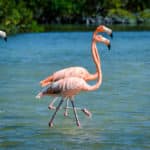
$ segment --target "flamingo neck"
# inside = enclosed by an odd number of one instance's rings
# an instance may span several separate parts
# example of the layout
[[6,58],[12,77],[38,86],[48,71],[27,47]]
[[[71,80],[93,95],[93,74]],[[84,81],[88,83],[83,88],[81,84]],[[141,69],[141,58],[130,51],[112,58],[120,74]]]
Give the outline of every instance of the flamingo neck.
[[93,34],[92,41],[91,49],[92,55],[93,60],[96,65],[96,59],[98,59],[97,56],[95,58],[95,49],[96,43],[94,39],[94,38],[97,34],[99,32],[95,31]]
[[91,91],[98,89],[102,82],[102,74],[101,67],[101,63],[98,51],[96,45],[96,43],[93,39],[92,44],[92,51],[93,59],[95,63],[98,76],[98,79],[96,84],[92,86],[88,86],[88,89],[86,90]]
[[[96,65],[97,61],[96,62],[97,58],[99,62],[99,60],[97,56],[96,57],[95,51],[96,43],[94,39],[94,35],[95,37],[98,32],[96,30],[93,34],[93,37],[91,47],[91,51],[93,60]],[[87,81],[93,80],[97,79],[98,75],[97,69],[96,72],[93,74],[89,74],[91,75],[87,77],[86,80]]]

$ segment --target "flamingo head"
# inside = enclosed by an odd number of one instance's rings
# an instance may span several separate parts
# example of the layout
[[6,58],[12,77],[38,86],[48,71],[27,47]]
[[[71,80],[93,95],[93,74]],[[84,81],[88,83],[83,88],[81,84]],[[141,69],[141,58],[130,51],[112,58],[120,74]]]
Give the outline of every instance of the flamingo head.
[[105,44],[108,48],[110,50],[111,47],[110,40],[109,40],[101,35],[95,35],[93,38],[94,41],[96,42],[100,42]]
[[110,35],[111,38],[113,38],[113,33],[111,29],[103,25],[101,25],[96,28],[96,32],[105,32],[109,35]]

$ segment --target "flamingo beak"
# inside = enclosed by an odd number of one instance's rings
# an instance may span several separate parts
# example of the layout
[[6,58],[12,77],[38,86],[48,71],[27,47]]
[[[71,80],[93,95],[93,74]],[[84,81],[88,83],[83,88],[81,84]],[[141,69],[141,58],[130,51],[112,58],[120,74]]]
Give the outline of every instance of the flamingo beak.
[[105,44],[106,45],[107,45],[109,51],[111,49],[111,45],[110,40],[109,40],[106,38],[101,36],[101,38]]
[[7,42],[7,37],[4,38],[5,42]]
[[109,43],[107,46],[109,51],[111,48],[111,44]]
[[111,32],[110,37],[113,38],[113,33],[112,34]]
[[105,26],[102,26],[104,31],[105,32],[112,38],[113,38],[113,34],[112,29],[109,28]]

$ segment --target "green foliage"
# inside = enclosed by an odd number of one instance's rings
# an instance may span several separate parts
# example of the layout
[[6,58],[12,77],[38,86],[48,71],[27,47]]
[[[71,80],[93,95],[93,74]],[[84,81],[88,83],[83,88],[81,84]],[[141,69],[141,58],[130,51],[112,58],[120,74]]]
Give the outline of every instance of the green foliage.
[[117,8],[115,9],[121,8],[122,4],[121,0],[110,0],[109,3],[107,2],[109,1],[106,1],[106,5],[107,3],[110,9],[111,8]]
[[5,30],[8,32],[14,33],[19,32],[23,32],[30,31],[30,29],[34,30],[33,29],[32,25],[33,26],[37,28],[37,24],[35,20],[33,20],[33,12],[29,9],[26,7],[26,3],[24,1],[20,1],[16,2],[13,0],[6,1],[4,0],[3,1],[1,0],[0,3],[0,16],[1,20],[0,22],[2,25],[4,29],[5,26]]
[[139,15],[139,16],[145,20],[145,23],[146,21],[149,25],[150,21],[150,9],[145,9],[145,10],[140,12]]
[[135,13],[136,15],[138,14],[140,19],[141,18],[145,20],[150,20],[150,8],[149,10],[150,1],[146,0],[91,0],[36,0],[0,0],[0,27],[8,32],[16,33],[17,32],[40,31],[44,31],[44,29],[43,25],[47,26],[48,24],[59,23],[74,23],[78,22],[84,18],[82,17],[88,17],[92,16],[101,15],[104,17],[107,16],[111,17],[112,16],[116,16],[122,18],[127,18],[130,22],[134,22],[136,19]]
[[119,9],[110,9],[108,15],[109,16],[113,17],[113,16],[117,17],[116,16],[119,18],[120,18],[125,21],[125,19],[128,23],[132,24],[136,24],[137,20],[136,16],[134,15],[130,12],[126,10],[118,8]]
[[145,10],[139,13],[142,18],[146,19],[150,19],[150,9],[145,9]]
[[63,15],[66,16],[72,14],[73,6],[72,2],[68,0],[60,0],[62,1],[58,0],[52,0],[52,5],[53,11],[59,12],[58,13],[59,15]]
[[125,18],[134,19],[135,17],[132,13],[126,10],[118,8],[119,9],[110,9],[108,13],[108,17],[109,16],[117,15],[118,17]]

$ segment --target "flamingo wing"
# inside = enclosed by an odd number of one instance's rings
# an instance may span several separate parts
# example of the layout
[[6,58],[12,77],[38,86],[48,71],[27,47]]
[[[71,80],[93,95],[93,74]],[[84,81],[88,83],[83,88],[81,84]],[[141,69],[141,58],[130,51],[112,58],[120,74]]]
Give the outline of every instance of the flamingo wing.
[[70,68],[66,68],[58,71],[46,78],[40,82],[41,86],[46,86],[52,82],[57,81],[61,79],[63,79],[67,77],[76,77],[83,78],[85,80],[90,76],[92,75],[84,68],[82,67],[68,67]]
[[84,89],[88,86],[87,84],[82,78],[74,77],[70,77],[66,78],[59,80],[55,82],[53,82],[50,84],[40,92],[37,96],[37,98],[41,98],[43,96],[47,95],[56,96],[71,97],[77,94],[81,91],[86,90]]

